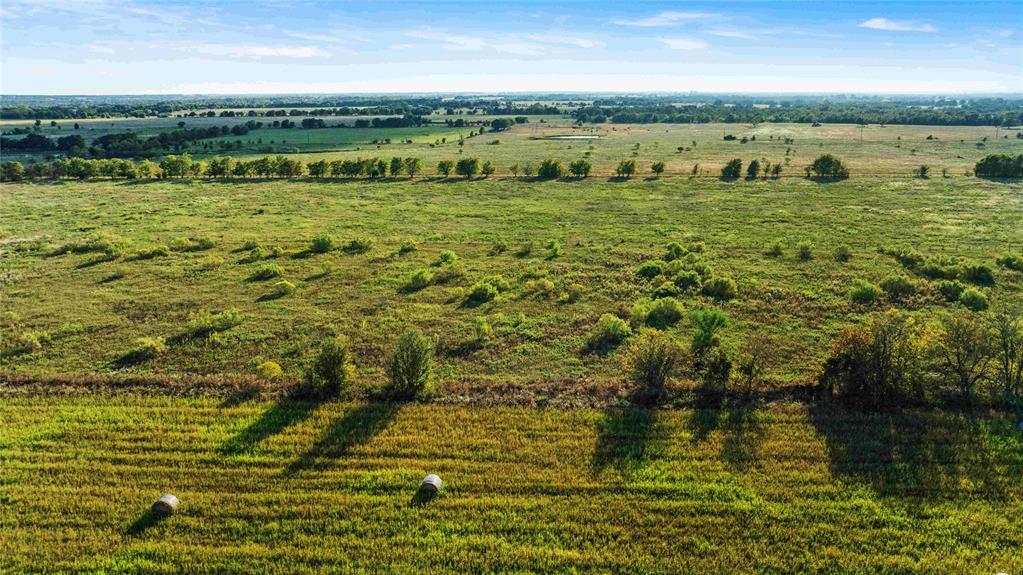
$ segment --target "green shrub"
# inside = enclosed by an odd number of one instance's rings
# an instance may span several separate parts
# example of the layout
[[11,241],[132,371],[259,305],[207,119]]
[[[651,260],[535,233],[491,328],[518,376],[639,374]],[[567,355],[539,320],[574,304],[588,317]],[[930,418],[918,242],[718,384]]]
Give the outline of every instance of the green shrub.
[[154,358],[164,353],[167,348],[164,338],[156,336],[157,337],[143,337],[135,340],[135,346],[131,354],[134,357],[139,360],[146,360]]
[[261,265],[250,277],[250,280],[255,281],[263,281],[282,276],[283,274],[283,270],[280,265],[272,263]]
[[441,251],[435,264],[436,265],[441,265],[455,262],[459,259],[456,253],[450,250]]
[[549,298],[554,294],[555,288],[554,282],[545,278],[541,278],[527,281],[524,287],[526,293],[539,297]]
[[438,284],[444,284],[463,278],[466,274],[464,266],[458,261],[446,264],[439,267],[433,277],[433,283]]
[[589,337],[587,346],[590,351],[607,351],[617,346],[632,335],[632,330],[626,321],[611,314],[603,314],[599,319],[594,330]]
[[575,303],[579,301],[584,297],[585,289],[581,284],[575,283],[570,283],[565,288],[565,292],[562,298],[563,301],[567,303]]
[[265,259],[269,257],[269,252],[263,248],[258,246],[251,249],[246,256],[242,259],[242,263],[253,263]]
[[542,161],[537,170],[537,176],[542,179],[557,179],[563,177],[564,173],[564,169],[560,161],[548,158]]
[[165,257],[169,255],[170,251],[166,245],[158,245],[147,248],[141,249],[132,254],[130,259],[137,260],[147,260],[159,257]]
[[1001,266],[1014,271],[1023,271],[1023,255],[1013,254],[1005,254],[996,259],[996,263]]
[[649,260],[641,265],[637,273],[642,277],[649,279],[656,277],[663,272],[663,262],[656,260]]
[[218,313],[214,313],[204,310],[199,311],[191,315],[188,323],[188,333],[193,337],[198,337],[207,336],[213,333],[225,331],[241,324],[243,319],[240,313],[237,309],[232,308]]
[[670,281],[663,281],[653,292],[653,298],[657,299],[669,297],[676,297],[680,295],[680,291],[674,283]]
[[408,282],[408,288],[413,291],[419,291],[429,286],[432,282],[434,278],[433,272],[428,269],[420,269],[413,273]]
[[319,397],[341,397],[346,396],[356,377],[356,371],[346,339],[340,336],[332,336],[324,339],[321,343],[315,359],[306,371],[306,380],[312,392]]
[[720,341],[719,334],[722,329],[727,326],[729,319],[726,313],[719,309],[711,308],[694,311],[691,316],[693,325],[696,330],[691,343],[691,351],[695,357],[701,357],[708,349],[719,345]]
[[254,239],[246,239],[242,245],[241,250],[244,251],[250,251],[256,249],[260,247],[258,242]]
[[623,366],[631,375],[638,387],[635,397],[639,402],[656,403],[666,396],[666,384],[675,373],[682,357],[682,351],[677,341],[667,334],[656,330],[644,330],[631,344],[623,359]]
[[313,253],[326,253],[336,249],[336,244],[334,238],[327,234],[319,234],[310,241],[309,251]]
[[774,244],[765,250],[764,254],[769,257],[777,258],[783,255],[783,250],[780,242],[775,242]]
[[719,346],[708,350],[701,359],[699,372],[702,382],[702,390],[704,394],[723,395],[727,390],[732,367],[732,362],[726,350]]
[[700,240],[695,242],[691,242],[687,247],[687,251],[693,254],[701,254],[705,252],[706,248],[706,244]]
[[803,261],[807,261],[813,258],[813,245],[808,242],[800,242],[797,246],[797,256],[798,260]]
[[989,305],[987,297],[980,291],[974,288],[966,288],[960,296],[959,301],[968,309],[975,312],[984,311],[988,309]]
[[684,270],[675,275],[674,281],[675,285],[681,290],[700,290],[702,283],[701,276],[696,271]]
[[702,288],[702,292],[706,295],[715,299],[722,300],[730,300],[737,296],[737,286],[734,280],[730,278],[719,276],[715,277],[711,277],[704,282]]
[[170,247],[173,251],[186,252],[204,251],[214,248],[216,243],[213,239],[207,236],[197,236],[199,237],[181,238],[176,238],[171,242]]
[[648,326],[660,329],[663,329],[671,326],[678,322],[684,315],[684,307],[675,297],[667,297],[665,298],[657,299],[650,302],[646,310],[645,317],[645,322]]
[[475,283],[472,287],[467,298],[469,303],[478,304],[492,301],[498,297],[500,291],[492,284],[482,280]]
[[727,179],[736,179],[741,176],[742,168],[742,159],[736,158],[727,162],[725,166],[721,170],[721,177]]
[[688,250],[678,242],[672,242],[666,245],[666,253],[664,259],[664,261],[670,262],[683,257],[688,253]]
[[369,251],[372,247],[374,242],[372,238],[366,237],[356,237],[349,241],[349,242],[345,247],[345,251],[349,253],[364,253]]
[[559,242],[555,241],[549,242],[547,247],[548,251],[548,259],[556,259],[564,254],[564,250]]
[[853,286],[850,292],[850,298],[853,304],[864,306],[871,306],[877,303],[882,294],[881,288],[867,281],[858,278],[853,280]]
[[841,160],[831,154],[825,154],[818,157],[811,165],[807,167],[807,175],[820,179],[844,179],[849,177],[849,172],[847,168]]
[[847,262],[851,259],[852,255],[850,248],[847,246],[843,245],[836,248],[834,255],[836,261],[841,262]]
[[923,276],[930,279],[954,279],[963,273],[959,266],[954,264],[944,265],[936,261],[930,261],[918,267],[918,272]]
[[473,340],[478,346],[482,346],[492,338],[494,334],[493,328],[485,316],[478,316],[474,318],[473,327]]
[[286,280],[282,280],[274,283],[272,286],[272,290],[269,295],[269,297],[274,299],[284,297],[295,292],[296,288],[295,284]]
[[916,291],[916,287],[910,278],[900,275],[891,275],[882,280],[880,286],[884,291],[892,302],[901,302],[915,295]]
[[399,256],[404,255],[417,251],[417,246],[413,241],[407,240],[402,242],[397,252]]
[[387,371],[389,382],[384,391],[386,396],[392,400],[411,400],[428,392],[432,375],[434,347],[432,341],[418,330],[407,330],[400,337],[396,349],[388,365]]
[[283,371],[280,365],[273,361],[268,360],[263,362],[256,366],[255,371],[260,378],[267,380],[275,380],[281,378],[283,375]]
[[985,285],[993,285],[995,281],[993,270],[985,264],[966,264],[962,270],[962,276],[965,280],[976,284]]
[[958,301],[965,289],[965,286],[961,282],[953,280],[946,280],[938,283],[936,287],[938,292],[946,301],[953,302]]

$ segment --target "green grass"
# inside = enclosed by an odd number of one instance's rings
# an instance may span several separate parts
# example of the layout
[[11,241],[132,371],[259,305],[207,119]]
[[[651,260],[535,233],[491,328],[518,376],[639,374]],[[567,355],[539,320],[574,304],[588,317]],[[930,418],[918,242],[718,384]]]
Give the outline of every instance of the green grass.
[[[15,573],[342,572],[754,573],[801,572],[858,573],[1014,573],[1023,568],[1023,524],[1021,518],[1023,440],[1008,419],[926,413],[869,416],[778,406],[771,410],[639,412],[339,404],[282,404],[136,396],[57,398],[6,397],[0,403],[0,571]],[[181,498],[179,513],[160,522],[145,514],[148,507],[165,491]],[[434,471],[447,483],[440,497],[418,505],[414,496],[419,480]]]
[[[734,319],[723,338],[734,349],[753,332],[773,336],[780,361],[772,376],[780,385],[813,381],[833,332],[870,311],[851,305],[848,292],[856,277],[875,283],[905,270],[892,257],[878,253],[878,247],[915,248],[929,257],[961,257],[993,267],[996,285],[982,288],[994,306],[1023,306],[1023,274],[998,267],[994,259],[1019,243],[1023,218],[1022,186],[971,179],[857,179],[826,185],[803,180],[726,183],[708,179],[612,182],[599,177],[580,182],[533,182],[500,178],[481,181],[310,182],[306,181],[11,184],[0,186],[0,265],[5,316],[0,371],[33,375],[134,374],[250,374],[264,359],[280,362],[288,378],[296,379],[319,338],[333,331],[349,335],[364,384],[380,384],[383,364],[403,327],[418,326],[437,342],[441,397],[480,396],[493,389],[503,402],[615,392],[622,384],[617,354],[584,354],[587,338],[602,313],[627,316],[633,303],[657,287],[637,274],[641,261],[662,257],[669,242],[706,244],[702,258],[713,271],[738,282],[738,298],[720,304]],[[186,337],[189,318],[197,312],[238,308],[243,323],[208,340]],[[442,250],[456,251],[465,276],[414,291],[406,289],[414,271],[432,269]],[[56,246],[82,241],[97,233],[117,236],[124,244],[123,255],[96,253],[50,255]],[[192,236],[208,236],[216,245],[203,251],[171,251],[165,256],[132,260],[131,253]],[[501,273],[511,286],[494,301],[477,305],[466,297],[478,279]],[[155,359],[133,363],[122,361],[138,337],[165,336],[170,349]],[[270,286],[251,277],[266,264],[274,264],[297,289],[285,298],[266,298]],[[374,240],[369,251],[305,252],[312,237],[330,233],[341,247],[360,236]],[[927,316],[953,306],[934,294],[936,283],[914,276],[926,296],[905,306]],[[472,346],[474,321],[485,316],[496,332],[486,346]],[[53,336],[38,349],[18,349],[15,342],[27,331]],[[705,296],[688,292],[680,297],[689,310],[718,304]],[[582,285],[582,299],[570,304],[559,298],[572,283]],[[549,295],[529,288],[538,276],[551,280],[556,288]],[[803,241],[814,245],[812,260],[799,261],[796,246]],[[842,244],[851,248],[852,260],[840,263],[831,255]],[[254,261],[244,245],[250,240],[262,247],[263,260]],[[685,340],[693,331],[686,318],[671,330]],[[780,258],[763,254],[777,240],[784,249]],[[417,250],[398,256],[398,247],[411,240]],[[550,241],[558,241],[565,253],[551,258]],[[84,329],[64,333],[67,323],[80,324]]]

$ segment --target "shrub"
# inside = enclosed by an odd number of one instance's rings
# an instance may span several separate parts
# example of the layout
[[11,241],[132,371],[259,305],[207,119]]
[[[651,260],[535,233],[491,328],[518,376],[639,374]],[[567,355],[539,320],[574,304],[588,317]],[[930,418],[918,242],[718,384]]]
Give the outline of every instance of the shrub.
[[981,381],[987,378],[989,362],[994,359],[997,353],[992,341],[992,333],[987,324],[969,314],[957,314],[943,317],[936,341],[941,374],[953,382],[962,399],[968,404],[972,403],[976,386]]
[[170,251],[166,245],[159,245],[138,250],[131,257],[132,260],[146,260],[153,259],[157,257],[165,257],[169,255]]
[[678,242],[671,242],[666,245],[666,253],[663,261],[669,262],[680,259],[688,253],[688,250]]
[[841,262],[848,262],[852,256],[851,251],[849,247],[843,245],[836,248],[834,255],[836,261]]
[[290,295],[296,290],[295,284],[286,280],[282,280],[274,283],[272,286],[272,290],[269,295],[269,297],[274,299]]
[[629,348],[623,360],[624,367],[631,375],[638,387],[636,399],[644,402],[655,403],[666,395],[666,384],[674,374],[682,358],[681,348],[673,338],[665,333],[654,330],[643,330]]
[[961,282],[953,280],[946,280],[938,283],[936,287],[939,294],[947,301],[951,302],[958,301],[960,297],[965,289],[965,287]]
[[283,374],[283,370],[279,364],[273,361],[268,360],[263,362],[256,366],[255,371],[260,378],[267,380],[275,380],[281,378]]
[[569,165],[569,170],[572,175],[579,178],[584,178],[588,176],[592,168],[591,164],[587,160],[582,159],[571,162]]
[[131,354],[139,360],[146,360],[154,358],[164,353],[167,347],[163,337],[156,336],[154,337],[143,337],[135,340],[135,346]]
[[561,178],[564,174],[564,169],[560,161],[548,158],[542,161],[537,170],[537,177],[544,179],[556,179]]
[[334,238],[331,236],[324,233],[313,238],[310,244],[309,251],[313,253],[326,253],[336,248],[336,244]]
[[663,329],[675,324],[683,317],[684,311],[683,305],[679,301],[673,297],[667,297],[655,300],[650,304],[646,317],[646,324],[659,329]]
[[841,160],[830,154],[824,154],[815,159],[811,165],[807,167],[807,174],[819,179],[844,179],[849,177],[849,173],[847,168]]
[[605,351],[614,348],[624,341],[632,335],[632,330],[627,322],[618,317],[611,314],[603,314],[599,319],[595,327],[588,340],[588,349],[594,351]]
[[205,251],[211,249],[215,246],[215,241],[211,238],[207,236],[197,236],[199,237],[181,238],[175,238],[170,245],[170,249],[174,251],[183,252]]
[[997,259],[996,263],[1001,266],[1014,271],[1023,271],[1023,256],[1016,254],[1004,254]]
[[458,260],[458,257],[456,253],[450,250],[445,250],[440,252],[438,259],[435,265],[440,265],[448,263],[452,263]]
[[306,371],[306,380],[313,393],[321,397],[341,397],[347,394],[356,376],[356,371],[346,339],[340,336],[332,336],[324,339],[321,343],[315,359]]
[[737,286],[734,280],[730,278],[719,276],[715,277],[711,277],[704,282],[702,288],[702,292],[706,295],[715,299],[722,300],[730,300],[737,296]]
[[477,345],[481,346],[491,339],[493,336],[494,332],[493,328],[485,316],[478,316],[474,318],[473,327],[473,340]]
[[454,262],[440,266],[437,270],[433,277],[433,283],[438,284],[443,284],[463,278],[466,272],[464,266],[459,262]]
[[564,254],[564,250],[560,243],[556,241],[549,242],[547,247],[548,251],[547,259],[556,259]]
[[428,391],[432,374],[434,348],[430,339],[417,330],[407,330],[400,336],[395,352],[388,365],[387,371],[389,382],[384,391],[386,396],[393,400],[410,400],[420,396]]
[[765,250],[764,254],[769,257],[773,257],[776,258],[782,256],[783,252],[780,242],[775,242],[774,244]]
[[256,249],[260,247],[258,243],[255,239],[248,239],[242,244],[241,251],[250,251]]
[[434,278],[433,272],[427,269],[420,269],[413,273],[408,282],[408,288],[413,291],[419,291],[429,286],[432,282]]
[[986,156],[976,163],[974,171],[977,177],[992,178],[1019,178],[1023,177],[1023,154],[1019,154],[1015,156],[1004,154],[992,154]]
[[253,263],[265,259],[269,256],[269,252],[263,248],[258,246],[251,249],[245,257],[240,261],[243,263]]
[[968,281],[976,284],[985,285],[993,285],[995,281],[993,270],[988,266],[984,264],[968,264],[963,266],[962,273],[963,278]]
[[712,308],[693,311],[691,316],[692,322],[696,330],[691,343],[691,351],[695,357],[700,358],[710,348],[718,346],[720,342],[719,333],[728,323],[728,315],[721,310]]
[[881,281],[880,286],[884,291],[892,302],[901,302],[913,296],[916,292],[916,287],[910,278],[902,275],[891,275]]
[[721,177],[727,179],[736,179],[740,177],[742,172],[742,159],[735,158],[726,163],[726,164],[721,170]]
[[462,158],[457,161],[455,168],[455,173],[462,176],[466,179],[470,179],[481,171],[481,163],[479,158]]
[[657,299],[669,297],[675,297],[680,295],[680,291],[674,283],[669,281],[664,281],[654,290],[653,295],[654,299]]
[[265,281],[283,275],[283,270],[280,265],[273,263],[264,264],[257,269],[250,277],[251,280],[256,281]]
[[413,241],[407,240],[402,242],[397,252],[399,256],[408,254],[417,250],[417,246]]
[[571,283],[566,286],[564,295],[563,296],[563,301],[567,303],[576,303],[582,299],[584,295],[584,288],[581,284],[575,283]]
[[702,282],[700,275],[696,271],[684,270],[675,275],[674,281],[675,285],[681,290],[700,290]]
[[349,241],[349,242],[345,247],[345,251],[349,253],[364,253],[369,251],[374,243],[372,238],[364,237],[356,237]]
[[813,258],[813,245],[808,242],[800,242],[797,247],[797,258],[801,261],[807,261]]
[[974,288],[967,288],[961,293],[959,300],[967,309],[976,312],[984,311],[988,309],[989,305],[987,297],[980,291]]
[[616,169],[616,176],[620,178],[628,178],[636,173],[637,167],[636,161],[632,159],[627,160],[621,160]]
[[492,284],[482,280],[475,283],[472,287],[467,298],[468,302],[477,304],[491,301],[497,298],[499,294],[499,290]]
[[642,277],[649,279],[656,277],[663,272],[663,262],[656,260],[649,260],[641,265],[637,273]]
[[871,306],[877,303],[882,294],[882,289],[868,281],[857,278],[853,280],[853,286],[849,293],[850,299],[853,304],[864,306]]
[[525,291],[536,296],[549,298],[554,294],[555,286],[554,282],[545,278],[541,278],[527,281],[525,285]]
[[700,361],[700,368],[699,372],[703,386],[702,393],[716,396],[724,394],[727,390],[732,367],[732,362],[726,350],[719,346],[715,346],[707,351]]
[[197,312],[191,315],[188,324],[188,333],[193,337],[199,337],[206,336],[213,333],[225,331],[241,324],[243,319],[240,313],[237,309],[232,308],[218,313],[213,313],[203,310]]

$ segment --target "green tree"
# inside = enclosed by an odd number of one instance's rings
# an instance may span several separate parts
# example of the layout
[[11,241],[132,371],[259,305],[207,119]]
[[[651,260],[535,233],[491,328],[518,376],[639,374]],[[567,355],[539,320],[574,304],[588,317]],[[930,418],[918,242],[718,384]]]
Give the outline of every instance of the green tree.
[[455,165],[453,161],[449,160],[441,160],[437,165],[437,173],[444,177],[448,177],[451,173]]
[[636,161],[632,159],[627,160],[622,160],[616,168],[616,175],[621,178],[628,178],[636,173]]
[[309,163],[307,167],[310,176],[318,178],[324,177],[328,174],[330,163],[325,160],[320,160],[318,161]]
[[665,164],[662,160],[651,164],[651,171],[655,177],[659,177],[663,173],[665,169]]
[[24,166],[21,162],[8,160],[3,162],[0,165],[0,180],[5,181],[19,181],[23,179],[25,175],[25,170]]
[[463,176],[466,179],[470,179],[481,171],[481,163],[479,158],[461,158],[457,163],[455,168],[456,174]]
[[488,177],[495,173],[496,169],[491,161],[487,161],[483,163],[481,169],[481,173],[484,177]]
[[316,357],[306,372],[306,380],[314,392],[322,396],[337,396],[342,397],[346,395],[355,378],[355,367],[352,359],[347,340],[340,336],[325,338],[321,343]]
[[841,160],[831,154],[825,154],[820,156],[807,168],[808,174],[817,179],[844,179],[849,177],[849,171]]
[[398,157],[394,157],[390,160],[389,167],[389,175],[393,178],[399,176],[403,170],[404,166],[403,160]]
[[588,176],[592,168],[590,162],[584,159],[580,159],[569,163],[569,169],[570,173],[579,178],[584,178]]
[[386,395],[393,400],[411,400],[428,391],[432,375],[434,347],[432,341],[418,330],[407,330],[400,337],[395,352],[388,365],[387,371],[389,382],[385,390]]
[[742,168],[742,160],[737,158],[736,158],[729,161],[721,170],[721,177],[727,179],[737,179],[741,176]]
[[761,165],[758,159],[753,159],[750,163],[747,169],[747,179],[753,180],[759,177]]
[[422,160],[416,157],[408,157],[403,160],[403,165],[405,173],[411,178],[414,178],[417,174],[421,172],[423,168],[423,164]]
[[548,158],[542,161],[537,171],[538,177],[544,179],[556,179],[563,176],[564,170],[560,161]]

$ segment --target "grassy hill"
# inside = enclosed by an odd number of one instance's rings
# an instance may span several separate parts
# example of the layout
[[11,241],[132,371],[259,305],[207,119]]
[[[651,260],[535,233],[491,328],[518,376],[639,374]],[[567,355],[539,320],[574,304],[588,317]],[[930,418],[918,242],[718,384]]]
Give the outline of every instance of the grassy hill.
[[[111,397],[5,397],[0,403],[0,571],[89,573],[266,572],[446,572],[665,573],[726,571],[732,573],[822,572],[841,573],[1014,573],[1022,569],[1023,438],[1006,417],[913,412],[897,415],[865,415],[784,405],[753,411],[621,411],[464,408],[433,405],[309,404],[115,395]],[[144,512],[165,491],[181,498],[179,513],[159,522]],[[419,479],[433,471],[447,482],[441,496],[429,502],[414,498]]]

